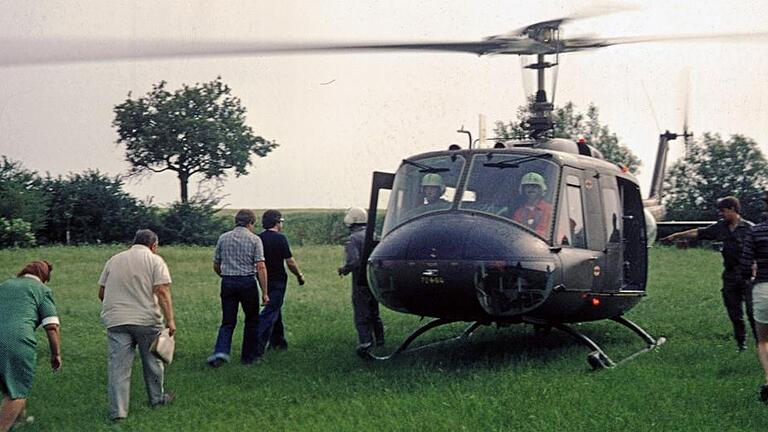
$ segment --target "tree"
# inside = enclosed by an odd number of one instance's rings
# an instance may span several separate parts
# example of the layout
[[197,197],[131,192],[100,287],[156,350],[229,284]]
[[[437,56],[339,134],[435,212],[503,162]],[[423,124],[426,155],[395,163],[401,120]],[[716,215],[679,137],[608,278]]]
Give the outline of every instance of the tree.
[[760,198],[768,186],[768,163],[754,140],[740,135],[734,135],[724,142],[719,134],[705,133],[701,141],[692,144],[686,157],[674,163],[670,169],[665,182],[665,200],[668,218],[682,220],[711,220],[717,216],[716,199],[726,196],[735,196],[740,200],[742,207],[742,216],[753,221],[759,221],[761,214]]
[[41,230],[45,223],[45,217],[47,206],[46,198],[41,189],[41,181],[36,173],[25,169],[20,162],[10,160],[5,155],[0,162],[0,217],[9,221],[19,219],[28,223],[32,232]]
[[186,85],[172,93],[166,90],[166,81],[160,81],[146,96],[133,100],[130,93],[127,100],[113,109],[116,115],[112,125],[117,128],[119,137],[118,142],[126,145],[126,159],[131,165],[129,176],[154,172],[175,171],[179,180],[182,204],[188,201],[188,183],[191,176],[198,174],[204,176],[204,180],[219,179],[226,176],[226,170],[234,168],[235,176],[247,174],[251,153],[263,157],[278,145],[274,142],[254,135],[251,127],[245,124],[245,109],[238,98],[230,95],[231,89],[218,77],[213,81],[192,86]]
[[[552,114],[554,126],[551,136],[559,138],[574,138],[581,135],[587,138],[589,143],[599,150],[608,161],[627,167],[631,172],[636,173],[641,163],[638,157],[633,154],[606,125],[601,125],[599,118],[599,109],[592,104],[590,104],[585,114],[576,111],[576,107],[572,102],[568,102],[563,107],[555,108]],[[519,107],[516,122],[512,121],[506,124],[500,121],[496,122],[495,132],[496,136],[505,139],[528,139],[528,133],[521,126],[530,116],[533,98],[529,98],[528,105]]]

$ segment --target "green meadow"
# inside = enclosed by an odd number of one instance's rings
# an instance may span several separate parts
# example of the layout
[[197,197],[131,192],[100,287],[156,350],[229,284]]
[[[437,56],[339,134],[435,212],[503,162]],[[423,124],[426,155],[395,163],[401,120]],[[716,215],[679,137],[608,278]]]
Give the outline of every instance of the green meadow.
[[[19,430],[42,431],[620,431],[757,431],[768,425],[768,408],[757,400],[756,392],[762,376],[753,347],[743,354],[736,351],[719,292],[720,257],[715,251],[656,247],[651,250],[649,296],[626,315],[654,335],[669,338],[661,348],[614,369],[592,372],[585,360],[588,349],[563,333],[535,334],[529,326],[483,327],[467,342],[444,344],[413,353],[391,362],[364,362],[353,354],[355,343],[348,278],[341,279],[334,272],[342,260],[341,246],[296,246],[293,251],[308,281],[302,288],[291,279],[284,312],[290,346],[286,352],[269,352],[259,365],[243,366],[236,362],[214,370],[206,366],[219,324],[218,280],[211,269],[212,247],[160,247],[159,253],[167,260],[174,280],[172,288],[178,327],[176,359],[167,369],[166,388],[178,393],[174,404],[154,410],[148,407],[138,357],[133,372],[131,408],[128,420],[112,425],[106,418],[106,333],[100,322],[96,282],[105,261],[123,246],[59,247],[0,251],[0,277],[11,277],[25,262],[37,258],[48,259],[56,265],[51,284],[62,321],[63,370],[55,374],[50,371],[44,332],[39,331],[38,369],[28,408],[35,421]],[[602,345],[615,360],[642,347],[640,339],[612,322],[580,324],[579,329]],[[390,350],[420,324],[420,318],[383,310]],[[459,333],[464,326],[458,324],[426,334],[425,342]],[[239,356],[242,316],[234,339],[234,359]]]

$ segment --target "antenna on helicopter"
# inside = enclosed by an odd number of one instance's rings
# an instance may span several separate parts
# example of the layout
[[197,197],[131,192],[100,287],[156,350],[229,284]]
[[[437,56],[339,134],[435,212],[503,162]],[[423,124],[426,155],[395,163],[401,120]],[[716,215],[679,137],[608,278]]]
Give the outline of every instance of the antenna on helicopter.
[[469,143],[468,149],[472,149],[473,144],[472,135],[470,131],[465,130],[463,125],[462,124],[461,128],[456,131],[458,133],[462,133],[467,134]]

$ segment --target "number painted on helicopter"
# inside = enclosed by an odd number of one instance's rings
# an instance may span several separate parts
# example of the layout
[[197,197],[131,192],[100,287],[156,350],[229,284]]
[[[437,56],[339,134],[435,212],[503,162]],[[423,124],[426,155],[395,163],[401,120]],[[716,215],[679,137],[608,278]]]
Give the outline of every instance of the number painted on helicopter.
[[445,282],[443,278],[438,276],[422,276],[421,279],[421,283],[424,284],[430,285],[431,284],[444,284]]

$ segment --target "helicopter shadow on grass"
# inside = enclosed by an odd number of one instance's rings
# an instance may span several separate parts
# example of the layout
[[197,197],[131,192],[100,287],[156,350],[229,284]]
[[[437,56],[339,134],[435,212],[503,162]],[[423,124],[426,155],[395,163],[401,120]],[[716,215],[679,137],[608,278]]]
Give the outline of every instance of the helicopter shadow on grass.
[[[530,325],[514,325],[502,327],[490,326],[482,326],[469,338],[456,340],[451,337],[461,333],[462,327],[455,324],[444,330],[438,335],[433,335],[413,344],[411,348],[389,361],[402,364],[408,363],[428,365],[445,370],[460,370],[468,367],[489,368],[505,367],[509,365],[524,365],[533,361],[538,365],[545,365],[571,358],[578,367],[583,367],[585,358],[590,350],[569,335],[556,329],[536,329]],[[589,337],[597,340],[610,351],[622,355],[630,352],[638,340],[629,332],[614,329],[609,323],[589,323],[576,326]],[[384,349],[376,349],[377,354],[389,351],[393,348],[389,345]]]

